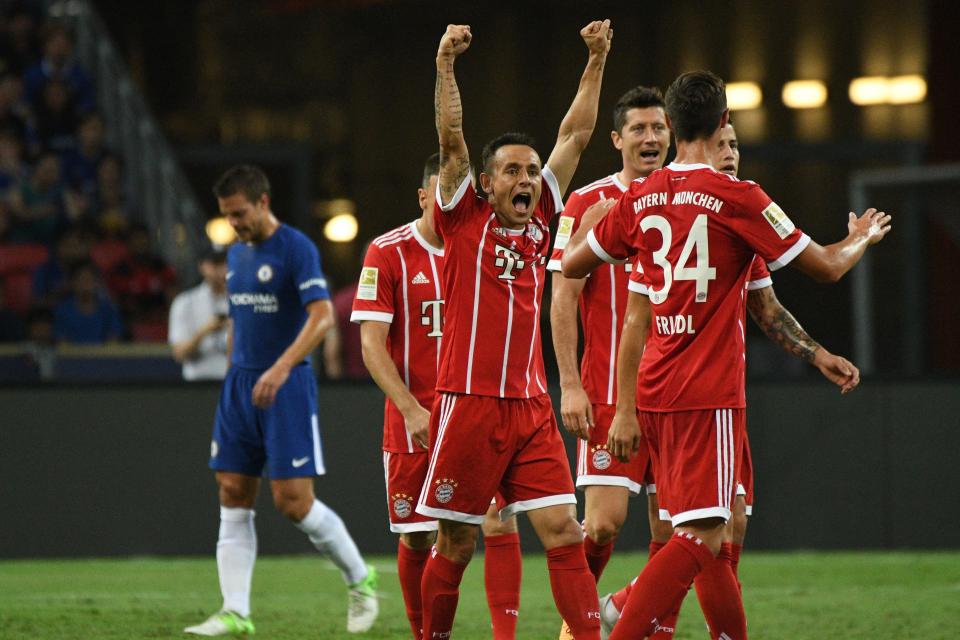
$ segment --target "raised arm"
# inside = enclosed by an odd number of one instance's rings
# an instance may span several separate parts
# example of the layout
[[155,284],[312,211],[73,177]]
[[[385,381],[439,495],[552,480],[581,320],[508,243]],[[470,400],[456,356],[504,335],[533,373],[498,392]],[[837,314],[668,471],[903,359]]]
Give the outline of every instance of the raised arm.
[[639,367],[651,321],[651,312],[649,300],[645,295],[631,291],[628,295],[628,301],[617,360],[617,404],[615,416],[611,424],[608,437],[608,447],[613,455],[625,463],[639,448],[641,435],[636,413],[636,389]]
[[472,37],[469,25],[449,25],[440,42],[436,61],[437,71],[435,90],[435,122],[439,140],[440,158],[438,185],[441,197],[441,205],[450,202],[457,189],[469,172],[470,166],[469,155],[463,134],[462,121],[463,114],[461,98],[454,72],[454,60],[469,47]]
[[747,308],[754,321],[772,341],[778,344],[786,351],[817,367],[826,378],[838,386],[843,394],[853,390],[860,383],[859,370],[846,359],[830,353],[808,335],[793,316],[778,300],[772,286],[749,291],[747,299]]
[[849,213],[848,236],[839,242],[824,246],[811,241],[792,263],[797,268],[818,282],[836,282],[859,261],[868,247],[879,242],[891,229],[891,216],[870,207],[859,219],[853,212]]
[[572,103],[560,126],[556,143],[547,162],[556,177],[561,194],[565,193],[573,176],[582,153],[589,141],[596,123],[599,96],[604,68],[613,34],[609,19],[601,21],[594,21],[583,28],[580,33],[589,50],[589,57],[576,94]]

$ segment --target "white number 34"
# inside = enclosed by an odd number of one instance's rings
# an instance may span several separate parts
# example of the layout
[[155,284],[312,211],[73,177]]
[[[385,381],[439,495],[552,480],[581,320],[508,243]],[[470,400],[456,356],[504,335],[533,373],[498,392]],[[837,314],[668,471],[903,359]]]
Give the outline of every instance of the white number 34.
[[[695,301],[699,303],[707,301],[709,281],[716,279],[716,268],[709,266],[709,247],[707,229],[709,217],[705,214],[700,214],[695,219],[687,235],[686,241],[675,266],[666,259],[672,245],[673,231],[667,219],[658,215],[651,215],[642,219],[640,225],[644,232],[654,228],[662,236],[662,246],[652,254],[652,261],[663,270],[663,287],[659,289],[649,288],[649,298],[652,304],[660,304],[666,300],[674,280],[694,280],[696,285]],[[691,267],[686,266],[694,249],[696,253],[695,266]]]

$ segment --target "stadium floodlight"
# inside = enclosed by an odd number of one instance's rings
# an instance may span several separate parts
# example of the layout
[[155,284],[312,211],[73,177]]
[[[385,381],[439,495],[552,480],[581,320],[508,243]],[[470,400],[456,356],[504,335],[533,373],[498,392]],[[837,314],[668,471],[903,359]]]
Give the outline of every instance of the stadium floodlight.
[[856,78],[850,82],[848,93],[850,99],[854,104],[862,106],[882,104],[888,102],[889,88],[888,78],[881,76],[867,76]]
[[825,82],[818,80],[795,80],[784,84],[782,91],[782,100],[787,107],[794,109],[806,109],[822,107],[826,103],[828,94]]
[[219,246],[225,246],[231,244],[236,238],[235,231],[225,217],[216,217],[209,220],[204,228],[207,236],[212,243]]
[[927,84],[923,76],[914,74],[893,77],[888,79],[888,102],[891,104],[909,104],[922,102],[925,99],[927,91]]
[[762,91],[759,85],[754,82],[733,82],[726,84],[726,89],[727,105],[730,110],[745,110],[754,109],[760,107],[762,103]]
[[355,216],[351,213],[341,213],[330,218],[324,226],[324,236],[332,242],[349,242],[355,239],[358,233],[358,222]]

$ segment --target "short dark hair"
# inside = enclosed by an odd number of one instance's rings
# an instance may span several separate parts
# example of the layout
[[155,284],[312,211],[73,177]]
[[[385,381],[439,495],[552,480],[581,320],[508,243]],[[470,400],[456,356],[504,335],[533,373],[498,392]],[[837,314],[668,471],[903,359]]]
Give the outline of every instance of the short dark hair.
[[491,162],[496,152],[500,147],[508,145],[524,145],[535,149],[536,143],[534,138],[528,134],[520,132],[509,132],[496,137],[485,145],[481,153],[481,159],[480,170],[487,174],[491,173]]
[[677,141],[690,141],[707,138],[718,128],[721,116],[727,108],[725,85],[721,78],[709,71],[703,70],[681,74],[669,87],[666,96],[666,109]]
[[659,89],[655,87],[648,87],[640,85],[631,89],[621,96],[615,106],[613,112],[614,131],[620,132],[626,122],[626,115],[629,110],[636,108],[644,109],[642,108],[656,107],[665,108],[665,103],[663,95]]
[[427,189],[430,181],[430,177],[439,174],[439,153],[438,152],[429,156],[426,160],[424,166],[422,180],[422,188]]
[[218,180],[213,188],[214,195],[218,198],[227,198],[241,192],[249,202],[256,203],[264,193],[270,197],[271,189],[269,181],[265,173],[258,167],[251,165],[237,165],[227,170]]

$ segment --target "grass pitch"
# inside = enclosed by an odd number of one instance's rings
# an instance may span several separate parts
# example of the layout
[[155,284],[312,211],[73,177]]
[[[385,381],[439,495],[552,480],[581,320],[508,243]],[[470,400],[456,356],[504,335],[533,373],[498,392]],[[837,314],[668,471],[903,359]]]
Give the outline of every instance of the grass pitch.
[[[960,553],[760,553],[747,550],[741,563],[741,580],[752,639],[828,640],[841,639],[960,639]],[[131,559],[0,561],[0,639],[39,639],[185,638],[180,629],[202,620],[221,605],[213,557],[200,559],[135,558]],[[278,640],[369,638],[410,638],[392,557],[372,558],[381,573],[381,618],[369,634],[351,635],[345,632],[346,593],[337,571],[316,556],[262,557],[255,568],[253,600],[257,637]],[[553,640],[559,628],[559,618],[553,606],[543,555],[525,556],[518,638]],[[489,621],[483,590],[482,557],[478,556],[465,575],[454,635],[455,640],[490,638]],[[615,589],[634,576],[646,561],[644,554],[615,554],[600,585],[601,594]],[[694,596],[685,601],[675,637],[679,640],[708,638]]]

